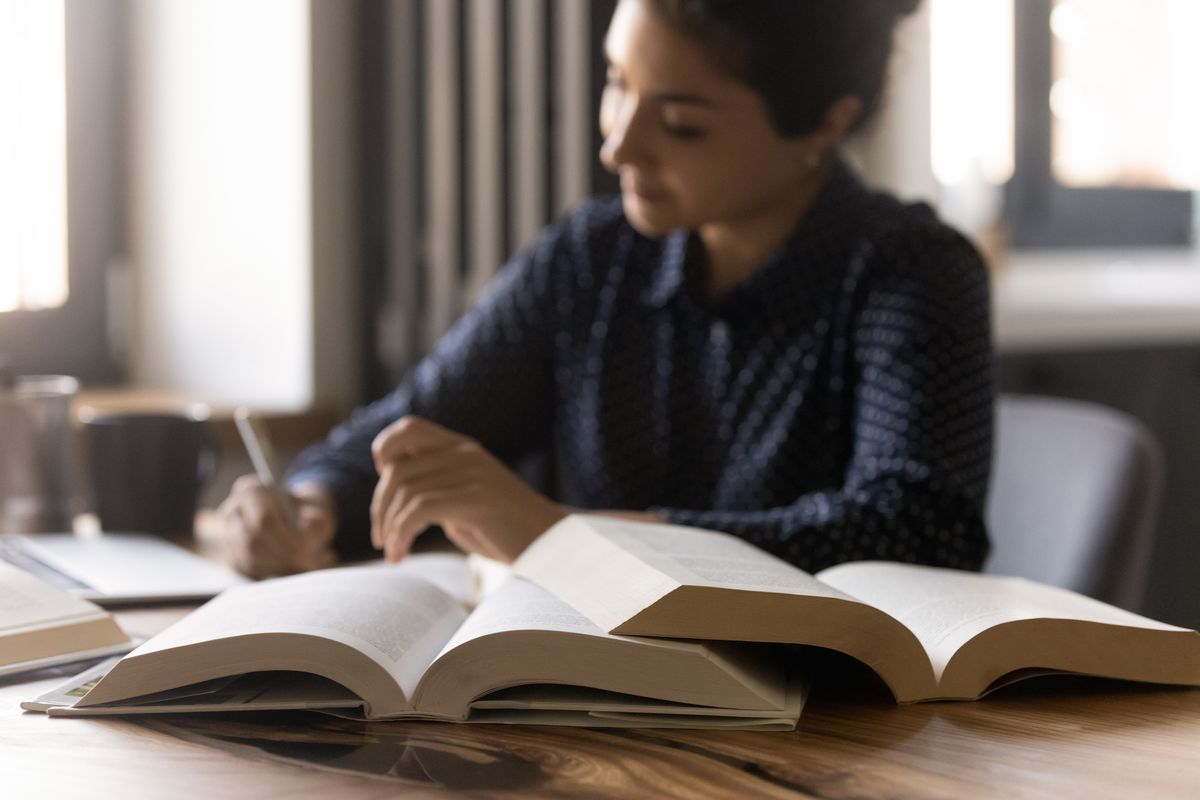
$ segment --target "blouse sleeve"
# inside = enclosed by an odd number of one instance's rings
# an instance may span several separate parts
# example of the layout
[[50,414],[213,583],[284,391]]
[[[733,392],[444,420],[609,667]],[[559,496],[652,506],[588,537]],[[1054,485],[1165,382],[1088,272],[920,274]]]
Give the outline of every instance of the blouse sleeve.
[[754,511],[736,512],[659,509],[671,522],[731,532],[809,571],[851,560],[883,559],[979,570],[989,549],[983,514],[991,461],[994,389],[989,290],[986,271],[975,249],[954,232],[941,229],[910,232],[880,243],[875,254],[876,266],[888,265],[861,277],[842,316],[850,327],[847,384],[851,401],[851,454],[842,486],[801,495],[788,506]]
[[554,304],[550,299],[556,264],[564,258],[560,229],[551,227],[529,251],[517,256],[501,270],[478,303],[451,328],[429,355],[422,359],[393,391],[381,399],[355,411],[347,421],[333,429],[326,439],[302,451],[292,466],[287,483],[317,482],[333,492],[339,517],[334,547],[343,552],[366,548],[369,532],[369,504],[378,477],[371,454],[372,440],[388,425],[406,415],[419,415],[480,442],[492,453],[509,464],[544,445],[553,406],[552,323]]

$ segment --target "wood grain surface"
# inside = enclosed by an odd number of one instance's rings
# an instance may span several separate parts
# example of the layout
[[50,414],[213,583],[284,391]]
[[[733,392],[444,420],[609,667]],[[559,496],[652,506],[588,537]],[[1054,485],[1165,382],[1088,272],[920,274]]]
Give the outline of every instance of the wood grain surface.
[[[515,797],[1011,798],[1200,798],[1200,691],[1124,684],[1083,678],[1043,678],[1012,686],[980,702],[895,706],[870,676],[850,663],[832,661],[824,666],[797,731],[790,733],[715,731],[601,730],[424,723],[358,723],[312,714],[237,714],[128,720],[54,719],[21,711],[16,704],[53,686],[60,676],[0,682],[0,798],[229,797],[241,798]],[[154,631],[181,613],[181,609],[122,613],[128,630]]]

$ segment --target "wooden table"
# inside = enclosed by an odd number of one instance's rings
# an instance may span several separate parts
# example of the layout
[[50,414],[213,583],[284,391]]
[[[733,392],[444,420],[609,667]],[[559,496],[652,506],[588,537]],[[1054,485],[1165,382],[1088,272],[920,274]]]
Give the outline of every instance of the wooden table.
[[[795,733],[691,731],[625,731],[418,723],[355,723],[317,715],[241,714],[129,720],[53,719],[20,711],[17,703],[54,685],[57,676],[22,683],[0,678],[0,798],[244,797],[248,798],[493,797],[601,797],[1044,798],[1200,798],[1200,690],[1163,688],[1084,679],[1050,678],[1013,686],[983,701],[896,707],[857,669],[841,677],[826,669]],[[127,629],[149,633],[181,614],[179,608],[122,613]]]

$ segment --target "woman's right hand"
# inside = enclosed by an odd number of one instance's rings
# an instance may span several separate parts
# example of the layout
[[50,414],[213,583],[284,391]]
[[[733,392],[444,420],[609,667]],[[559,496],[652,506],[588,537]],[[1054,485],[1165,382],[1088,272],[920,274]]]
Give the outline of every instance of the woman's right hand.
[[292,488],[289,496],[294,505],[295,528],[290,524],[274,493],[254,475],[244,475],[236,480],[229,495],[218,508],[219,523],[217,538],[224,559],[244,574],[256,578],[290,574],[331,566],[337,560],[332,545],[336,524],[334,501],[330,492],[319,484],[303,484]]

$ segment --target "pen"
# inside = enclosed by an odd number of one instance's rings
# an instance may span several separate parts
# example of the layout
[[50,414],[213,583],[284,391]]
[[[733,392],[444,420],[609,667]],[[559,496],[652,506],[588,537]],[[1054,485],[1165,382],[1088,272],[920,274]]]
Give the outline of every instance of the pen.
[[235,409],[234,418],[236,426],[252,463],[256,474],[260,481],[272,494],[282,512],[289,527],[295,530],[297,522],[294,506],[291,499],[277,480],[273,466],[275,460],[274,453],[264,427],[258,419],[253,416],[247,407],[241,406]]

